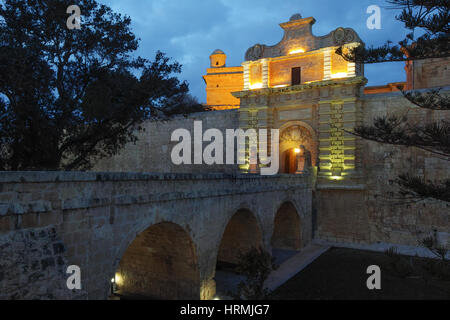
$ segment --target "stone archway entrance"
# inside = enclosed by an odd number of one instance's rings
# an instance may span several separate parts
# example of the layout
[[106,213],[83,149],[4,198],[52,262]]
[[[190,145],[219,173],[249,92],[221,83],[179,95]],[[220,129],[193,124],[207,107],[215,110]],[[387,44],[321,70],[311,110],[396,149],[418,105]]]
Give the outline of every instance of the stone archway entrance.
[[116,275],[116,280],[118,292],[125,297],[155,299],[200,299],[200,288],[199,273],[195,246],[188,233],[178,225],[168,222],[164,222],[150,227],[138,235],[127,249],[120,262]]
[[315,167],[317,163],[317,142],[313,133],[308,127],[296,123],[290,125],[288,124],[281,128],[280,139],[280,173],[289,174],[303,173],[309,166]]

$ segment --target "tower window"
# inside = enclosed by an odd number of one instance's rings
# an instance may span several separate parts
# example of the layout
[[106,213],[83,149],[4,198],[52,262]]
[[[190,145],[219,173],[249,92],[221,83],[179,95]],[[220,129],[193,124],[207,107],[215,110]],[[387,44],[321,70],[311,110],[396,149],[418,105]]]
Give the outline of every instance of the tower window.
[[217,60],[216,65],[219,65],[219,62]]
[[292,68],[291,85],[297,85],[301,84],[301,67],[294,67],[296,68]]

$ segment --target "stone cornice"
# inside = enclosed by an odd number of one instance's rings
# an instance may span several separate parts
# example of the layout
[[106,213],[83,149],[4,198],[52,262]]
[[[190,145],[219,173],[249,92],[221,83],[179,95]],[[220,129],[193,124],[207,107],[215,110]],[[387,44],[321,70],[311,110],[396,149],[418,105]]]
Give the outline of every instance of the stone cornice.
[[220,173],[143,173],[121,172],[78,172],[48,171],[7,171],[5,172],[0,172],[0,183],[41,183],[64,182],[69,182],[122,181],[142,181],[165,180],[186,180],[190,181],[195,180],[241,180],[282,179],[285,181],[291,181],[299,180],[299,176],[286,175],[282,174],[278,175],[266,176],[255,174],[244,174],[238,173],[234,174]]
[[305,25],[313,25],[316,21],[313,17],[309,17],[303,19],[291,21],[283,23],[280,24],[280,27],[284,29],[287,29],[295,27],[299,27]]
[[367,83],[367,79],[364,77],[352,77],[354,78],[336,79],[326,80],[308,83],[295,86],[291,86],[280,88],[266,88],[233,92],[232,91],[232,95],[237,98],[241,98],[259,96],[265,96],[275,94],[287,94],[300,92],[308,90],[321,88],[325,87],[336,86],[365,85]]

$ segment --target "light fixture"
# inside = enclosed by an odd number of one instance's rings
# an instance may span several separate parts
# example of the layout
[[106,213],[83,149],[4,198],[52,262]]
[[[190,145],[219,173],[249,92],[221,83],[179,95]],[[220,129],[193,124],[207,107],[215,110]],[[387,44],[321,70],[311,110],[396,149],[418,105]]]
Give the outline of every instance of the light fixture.
[[305,50],[300,48],[296,49],[294,49],[290,51],[289,52],[290,56],[291,54],[304,53],[305,51]]
[[250,84],[250,89],[259,89],[263,87],[263,84],[261,83],[256,83],[251,85]]
[[110,294],[113,295],[114,295],[117,290],[117,285],[115,279],[115,275],[111,280]]
[[302,151],[298,148],[295,148],[294,150],[296,154],[298,154]]
[[282,84],[284,85],[278,85],[272,87],[274,88],[281,88],[289,86],[286,84]]

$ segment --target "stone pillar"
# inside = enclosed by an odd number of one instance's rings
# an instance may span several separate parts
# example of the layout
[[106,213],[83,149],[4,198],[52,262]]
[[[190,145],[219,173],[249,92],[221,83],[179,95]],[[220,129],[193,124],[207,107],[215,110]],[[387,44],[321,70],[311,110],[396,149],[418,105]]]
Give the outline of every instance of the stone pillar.
[[330,80],[331,78],[331,70],[331,52],[330,50],[326,50],[324,53],[324,80]]
[[331,164],[331,177],[341,177],[344,170],[344,132],[342,131],[343,127],[343,102],[333,102],[331,105],[331,134],[330,132],[331,144],[330,156]]
[[262,68],[262,87],[264,88],[268,88],[269,86],[269,62],[267,59],[263,59],[261,60]]
[[[361,123],[362,118],[360,103],[357,97],[352,97],[353,93],[358,88],[349,86],[344,88],[322,88],[321,98],[326,98],[319,102],[319,134],[320,152],[319,156],[320,166],[319,178],[324,182],[332,180],[337,181],[343,180],[343,183],[350,184],[360,178],[360,147],[357,142],[357,138],[350,133],[354,127]],[[335,96],[337,99],[326,99]]]
[[250,66],[249,62],[245,62],[241,65],[243,65],[244,73],[244,90],[250,90]]
[[[239,128],[245,130],[252,129],[256,130],[257,138],[259,140],[259,129],[267,129],[267,141],[262,141],[258,141],[258,148],[259,146],[258,155],[261,148],[266,147],[270,157],[271,143],[270,139],[271,135],[271,130],[274,124],[273,111],[268,105],[268,96],[259,96],[254,96],[245,98],[246,103],[242,104],[239,110]],[[246,142],[245,151],[237,152],[238,159],[245,159],[245,165],[239,165],[241,172],[255,172],[255,166],[250,167],[250,152],[248,142]],[[260,164],[256,168],[257,172],[259,172]]]
[[207,280],[202,281],[200,291],[200,299],[203,300],[213,300],[216,294],[216,283],[214,279],[209,279]]
[[355,77],[356,75],[356,63],[354,62],[348,62],[348,77]]
[[[347,71],[348,77],[353,77],[357,76],[356,71],[356,63],[354,62],[350,62],[350,61],[348,62]],[[350,50],[351,50],[357,47],[359,45],[357,44],[352,44],[345,46]]]

